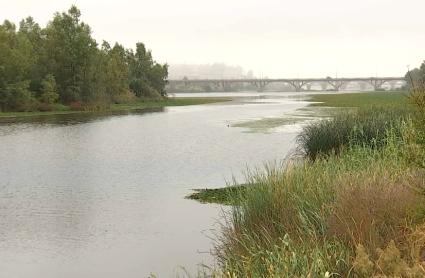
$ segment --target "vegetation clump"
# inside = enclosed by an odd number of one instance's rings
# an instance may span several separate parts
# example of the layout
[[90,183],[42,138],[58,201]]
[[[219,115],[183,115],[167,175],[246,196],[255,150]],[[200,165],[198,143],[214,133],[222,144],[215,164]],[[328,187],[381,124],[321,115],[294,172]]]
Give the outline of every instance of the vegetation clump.
[[[267,168],[264,173],[258,173],[249,178],[251,186],[246,186],[243,196],[232,196],[238,199],[227,217],[215,251],[220,268],[212,274],[218,277],[413,277],[425,277],[425,162],[423,139],[423,113],[415,113],[425,107],[416,100],[416,107],[411,107],[405,102],[400,102],[399,108],[392,104],[377,108],[359,108],[347,113],[340,114],[328,120],[308,126],[300,136],[299,143],[307,160],[297,163],[288,163],[284,168]],[[423,87],[417,93],[422,97],[425,92]],[[418,98],[413,93],[410,98]]]
[[233,186],[230,186],[222,188],[210,189],[206,188],[204,189],[194,189],[195,192],[191,194],[186,197],[187,199],[196,200],[202,203],[215,203],[225,205],[236,205],[238,200],[244,199],[244,194],[247,185],[237,185]]
[[44,111],[57,110],[58,104],[70,106],[73,110],[99,110],[108,108],[110,104],[131,102],[141,98],[160,99],[166,96],[165,88],[168,74],[168,66],[155,62],[150,51],[146,49],[144,43],[137,43],[135,51],[128,49],[117,43],[112,46],[105,41],[99,45],[92,37],[90,26],[80,20],[81,14],[77,7],[73,6],[66,12],[56,13],[46,27],[42,28],[30,17],[21,21],[18,28],[7,19],[0,26],[0,112],[15,111]]
[[301,152],[307,157],[313,160],[322,155],[338,154],[345,148],[351,144],[362,145],[374,148],[378,148],[385,145],[388,137],[387,132],[391,129],[398,137],[402,136],[401,131],[402,125],[408,118],[411,113],[411,109],[403,107],[374,106],[360,108],[354,111],[342,112],[329,119],[316,122],[306,126],[298,137],[297,141]]

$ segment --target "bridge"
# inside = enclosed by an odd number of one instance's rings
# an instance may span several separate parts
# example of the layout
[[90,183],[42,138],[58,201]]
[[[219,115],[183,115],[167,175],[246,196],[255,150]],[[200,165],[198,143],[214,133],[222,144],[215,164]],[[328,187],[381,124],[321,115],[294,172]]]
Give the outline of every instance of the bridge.
[[406,82],[405,77],[365,77],[343,78],[334,78],[329,77],[325,78],[297,78],[293,79],[285,78],[278,78],[274,79],[268,78],[259,79],[255,78],[249,79],[188,79],[186,78],[178,80],[169,80],[169,86],[172,88],[180,85],[186,87],[194,85],[206,85],[210,84],[224,88],[230,84],[240,84],[247,83],[257,87],[259,91],[263,91],[266,86],[271,83],[286,83],[293,87],[296,92],[302,91],[304,86],[308,86],[312,84],[325,84],[326,86],[324,90],[329,86],[335,91],[339,91],[343,87],[347,85],[351,82],[364,82],[373,86],[374,90],[380,90],[385,83],[389,84],[393,87],[395,83],[402,82]]

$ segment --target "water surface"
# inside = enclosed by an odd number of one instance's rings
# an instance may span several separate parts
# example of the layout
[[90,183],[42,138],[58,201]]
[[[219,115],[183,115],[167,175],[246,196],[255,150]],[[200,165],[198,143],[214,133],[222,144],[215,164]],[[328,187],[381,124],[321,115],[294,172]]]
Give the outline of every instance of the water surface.
[[[152,272],[163,278],[173,276],[181,265],[193,273],[200,263],[212,264],[213,259],[209,252],[212,247],[211,236],[218,227],[217,222],[222,210],[221,206],[200,204],[184,198],[192,188],[221,187],[233,177],[242,182],[245,167],[257,167],[266,162],[283,159],[293,145],[298,129],[274,127],[266,132],[247,132],[248,128],[237,124],[266,118],[281,117],[305,106],[305,102],[293,98],[293,94],[276,94],[244,93],[232,102],[182,107],[170,107],[157,110],[116,115],[67,115],[1,121],[0,129],[0,277],[46,278],[67,277],[146,277]],[[202,96],[215,96],[218,94],[206,94]]]

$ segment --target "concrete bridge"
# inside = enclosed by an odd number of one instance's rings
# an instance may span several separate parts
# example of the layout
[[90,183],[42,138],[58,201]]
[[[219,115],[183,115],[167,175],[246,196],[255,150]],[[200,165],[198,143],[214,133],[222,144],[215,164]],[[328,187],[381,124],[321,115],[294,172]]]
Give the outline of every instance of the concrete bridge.
[[256,79],[193,79],[169,80],[169,86],[172,88],[180,85],[187,87],[193,85],[206,85],[210,84],[224,88],[231,84],[238,84],[247,83],[253,85],[258,88],[259,91],[263,91],[266,86],[271,83],[286,83],[293,87],[295,91],[302,91],[304,86],[311,86],[311,84],[325,84],[326,86],[321,88],[326,88],[331,85],[332,90],[339,91],[343,87],[352,82],[362,82],[367,83],[373,86],[374,90],[378,90],[381,89],[383,84],[388,83],[393,87],[395,83],[402,82],[406,82],[405,77],[365,77],[343,78],[332,78],[329,77],[325,78],[297,78],[293,79],[285,78],[270,79],[272,78]]

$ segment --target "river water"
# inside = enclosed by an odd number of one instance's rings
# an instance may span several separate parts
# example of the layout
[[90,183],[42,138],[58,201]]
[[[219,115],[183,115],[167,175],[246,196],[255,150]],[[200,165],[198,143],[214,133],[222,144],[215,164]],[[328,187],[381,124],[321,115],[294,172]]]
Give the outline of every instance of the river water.
[[[257,93],[234,93],[235,99],[231,102],[181,107],[171,107],[145,112],[116,115],[70,115],[34,118],[17,121],[2,121],[0,127],[0,277],[14,278],[101,277],[146,277],[153,273],[160,277],[171,277],[182,272],[182,267],[194,274],[199,263],[212,264],[213,258],[209,252],[213,246],[211,237],[219,228],[218,221],[223,210],[221,206],[200,204],[184,198],[193,188],[220,187],[234,178],[242,183],[246,167],[261,167],[263,163],[282,159],[294,146],[295,137],[300,128],[296,125],[276,126],[250,130],[249,122],[272,117],[284,118],[286,114],[306,106],[306,102],[295,99],[286,93],[261,94]],[[223,94],[204,94],[203,96],[219,96]],[[181,94],[177,96],[196,96],[193,94]],[[237,128],[240,122],[248,124]]]

